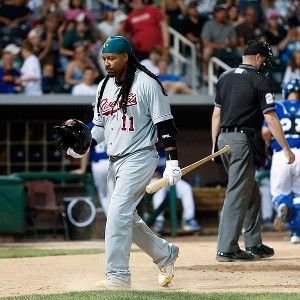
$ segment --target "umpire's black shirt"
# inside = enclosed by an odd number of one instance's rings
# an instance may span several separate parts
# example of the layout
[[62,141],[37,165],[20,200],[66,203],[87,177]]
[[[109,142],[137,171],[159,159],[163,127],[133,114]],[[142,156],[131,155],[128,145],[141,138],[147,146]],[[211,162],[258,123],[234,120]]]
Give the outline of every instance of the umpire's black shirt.
[[216,91],[215,106],[221,108],[221,120],[220,125],[222,128],[231,127],[248,127],[257,130],[261,129],[263,118],[264,120],[263,113],[275,110],[273,91],[272,85],[268,78],[258,72],[252,65],[242,64],[239,67],[225,72],[221,75],[216,85]]

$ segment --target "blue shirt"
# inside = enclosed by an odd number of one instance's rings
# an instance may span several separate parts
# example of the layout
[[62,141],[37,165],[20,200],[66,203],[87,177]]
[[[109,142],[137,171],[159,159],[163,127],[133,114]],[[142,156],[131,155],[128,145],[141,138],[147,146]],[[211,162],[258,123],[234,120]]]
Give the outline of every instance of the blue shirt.
[[[90,161],[93,162],[98,162],[101,160],[105,160],[109,158],[106,152],[106,146],[105,142],[103,142],[91,148],[90,151]],[[91,130],[94,126],[94,125],[92,122],[88,124],[87,125]]]
[[[283,100],[275,104],[276,113],[280,121],[286,139],[290,148],[300,148],[300,100]],[[276,152],[282,150],[281,146],[279,145],[277,141],[273,138],[270,145],[272,150]],[[267,127],[266,120],[262,126]]]
[[12,94],[17,92],[15,88],[17,88],[16,87],[13,82],[4,80],[5,76],[4,78],[5,75],[10,75],[16,78],[20,76],[20,72],[18,70],[14,69],[12,69],[8,72],[4,73],[4,71],[2,67],[0,67],[0,93],[3,93]]

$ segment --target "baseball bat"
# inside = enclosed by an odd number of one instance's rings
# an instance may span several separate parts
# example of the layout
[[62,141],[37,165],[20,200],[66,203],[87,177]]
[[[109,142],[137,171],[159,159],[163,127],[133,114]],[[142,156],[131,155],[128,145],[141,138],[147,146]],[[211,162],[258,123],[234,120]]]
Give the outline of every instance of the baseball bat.
[[[195,169],[216,157],[224,153],[231,151],[231,146],[227,145],[223,147],[223,148],[212,154],[181,169],[182,175],[183,176]],[[159,190],[159,189],[163,187],[168,186],[169,182],[169,181],[167,177],[162,177],[156,181],[146,186],[146,192],[150,194],[152,194]]]

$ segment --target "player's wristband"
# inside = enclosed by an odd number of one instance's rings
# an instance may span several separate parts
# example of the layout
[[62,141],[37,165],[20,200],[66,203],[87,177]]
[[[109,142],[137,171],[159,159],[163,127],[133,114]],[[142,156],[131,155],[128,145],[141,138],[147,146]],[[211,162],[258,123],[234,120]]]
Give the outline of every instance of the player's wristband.
[[177,149],[173,149],[171,150],[165,150],[167,156],[167,160],[178,160],[178,156]]

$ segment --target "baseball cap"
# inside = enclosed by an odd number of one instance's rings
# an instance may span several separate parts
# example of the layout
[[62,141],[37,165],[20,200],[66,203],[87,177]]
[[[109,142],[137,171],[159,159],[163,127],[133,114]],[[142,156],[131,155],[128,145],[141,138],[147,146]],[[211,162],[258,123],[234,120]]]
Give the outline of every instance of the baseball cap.
[[214,11],[215,12],[222,11],[223,10],[227,10],[227,8],[225,4],[217,4],[216,6],[215,4]]
[[20,51],[20,47],[16,46],[15,44],[11,43],[12,44],[8,44],[3,50],[5,52],[12,53],[10,54],[17,55]]
[[133,54],[133,50],[132,49],[131,44],[125,37],[121,36],[112,36],[107,39],[102,48],[102,53],[122,53]]
[[107,12],[116,11],[116,8],[113,6],[108,4],[104,4],[102,8],[102,9],[103,12]]
[[267,57],[273,56],[272,50],[268,44],[268,43],[257,40],[250,40],[247,44],[246,48],[245,48],[243,56],[244,55],[254,55],[259,54],[264,56]]

